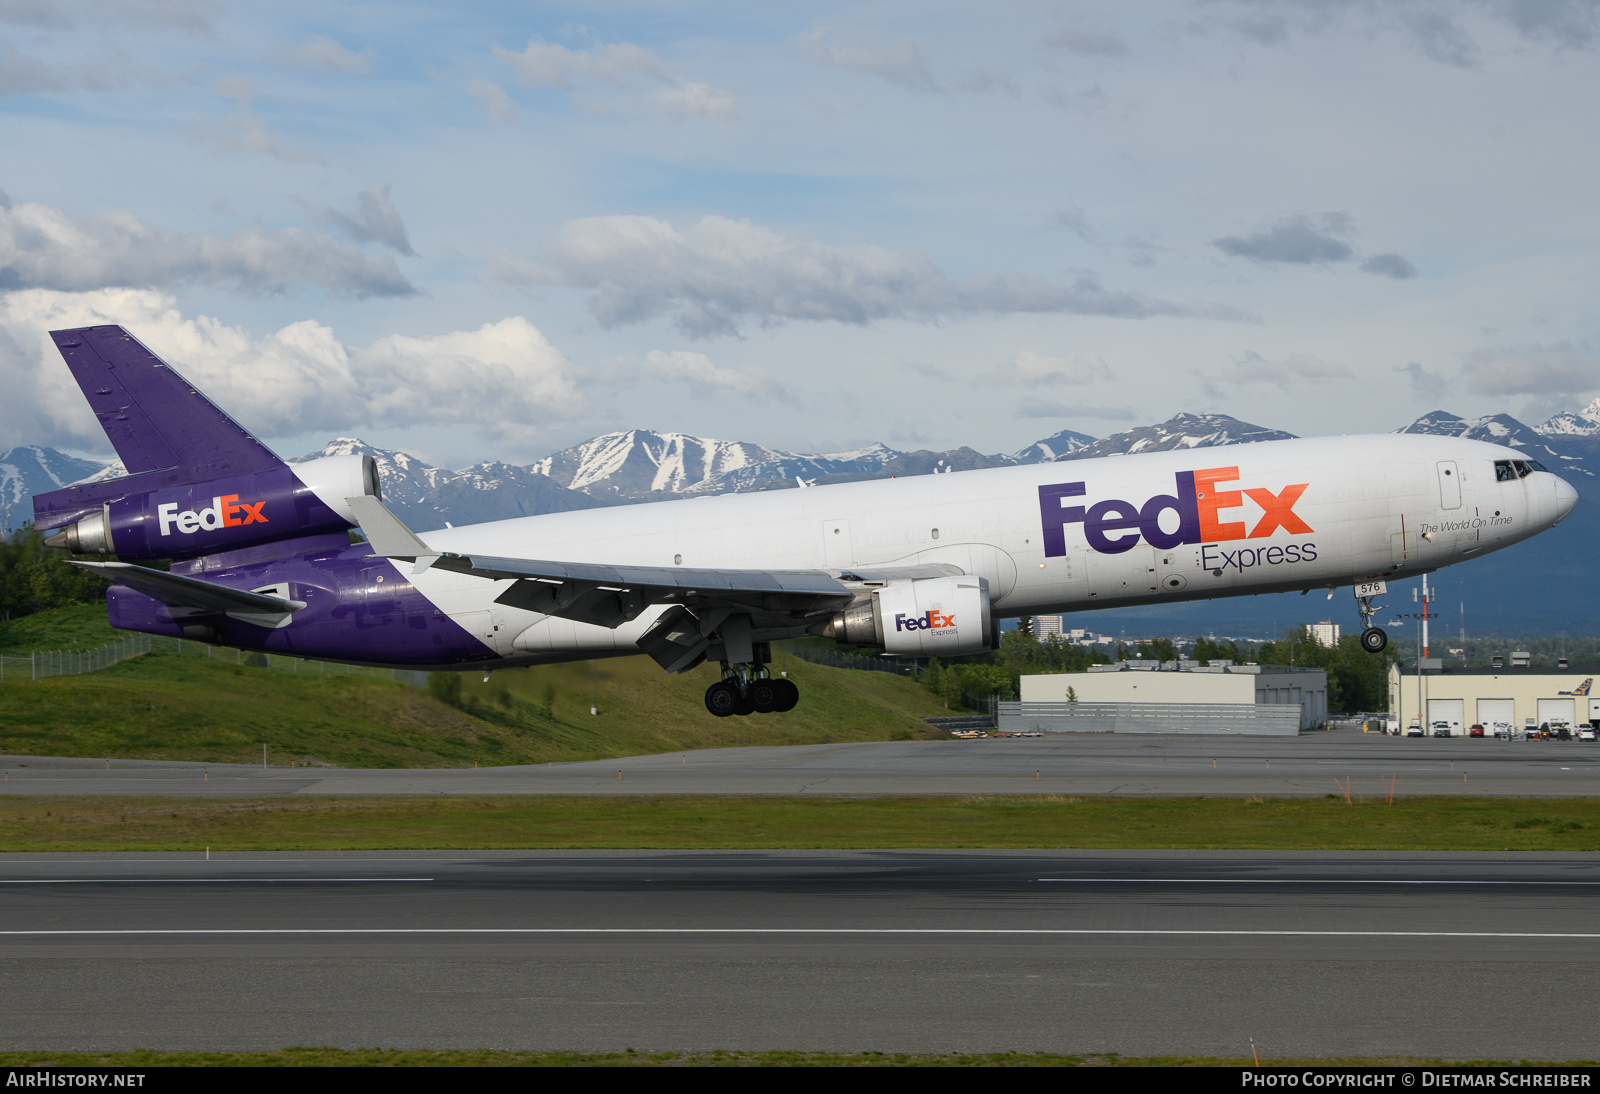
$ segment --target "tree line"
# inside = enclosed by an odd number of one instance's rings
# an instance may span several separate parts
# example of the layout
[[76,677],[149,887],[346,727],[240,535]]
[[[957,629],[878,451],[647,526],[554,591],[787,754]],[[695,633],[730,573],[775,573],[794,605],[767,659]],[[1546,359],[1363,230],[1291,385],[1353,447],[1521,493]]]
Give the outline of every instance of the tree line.
[[0,543],[0,620],[4,621],[41,611],[81,603],[104,603],[107,582],[93,573],[67,564],[65,552],[44,546],[44,536],[29,526],[8,533]]

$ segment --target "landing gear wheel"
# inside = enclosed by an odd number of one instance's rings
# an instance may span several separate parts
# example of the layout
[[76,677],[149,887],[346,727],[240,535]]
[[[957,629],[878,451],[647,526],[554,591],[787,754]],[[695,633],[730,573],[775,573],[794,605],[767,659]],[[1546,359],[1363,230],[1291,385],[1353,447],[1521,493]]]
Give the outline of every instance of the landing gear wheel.
[[777,682],[770,679],[759,679],[751,683],[748,694],[755,713],[768,713],[777,709],[782,695],[781,689],[776,686]]
[[1363,649],[1370,653],[1379,653],[1388,646],[1388,636],[1383,629],[1375,627],[1369,627],[1360,634],[1360,643]]
[[734,708],[733,713],[741,716],[745,716],[754,712],[755,708],[751,692],[754,689],[747,689],[745,694],[739,698],[738,705]]
[[710,685],[705,694],[705,705],[709,712],[718,717],[726,717],[738,712],[741,699],[736,689],[724,680]]
[[780,679],[772,681],[774,688],[778,688],[778,705],[772,709],[781,714],[785,710],[795,710],[795,704],[800,701],[800,690],[795,685],[794,680],[784,680]]

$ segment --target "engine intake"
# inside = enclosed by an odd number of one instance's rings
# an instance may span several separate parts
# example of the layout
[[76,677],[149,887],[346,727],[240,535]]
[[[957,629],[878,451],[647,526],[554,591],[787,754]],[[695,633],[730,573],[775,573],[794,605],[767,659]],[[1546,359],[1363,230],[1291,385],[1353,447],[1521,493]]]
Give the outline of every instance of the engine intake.
[[839,612],[822,628],[824,635],[844,644],[880,647],[893,656],[954,656],[981,653],[995,648],[992,614],[986,579],[975,575],[916,580],[875,590],[868,599]]

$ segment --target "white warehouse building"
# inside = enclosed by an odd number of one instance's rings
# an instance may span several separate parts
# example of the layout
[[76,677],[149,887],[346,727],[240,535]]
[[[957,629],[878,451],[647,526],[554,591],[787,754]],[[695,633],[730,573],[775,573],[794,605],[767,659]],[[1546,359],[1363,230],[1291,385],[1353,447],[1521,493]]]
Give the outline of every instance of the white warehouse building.
[[1086,672],[1022,676],[1020,703],[1001,704],[1001,728],[1105,732],[1290,734],[1323,726],[1328,716],[1327,676],[1325,670],[1275,665],[1199,665],[1192,662],[1140,663],[1124,662],[1109,666],[1095,666]]
[[1578,672],[1537,673],[1526,669],[1464,669],[1418,674],[1391,665],[1389,681],[1389,710],[1403,725],[1417,719],[1430,733],[1442,724],[1452,735],[1466,734],[1474,723],[1484,727],[1486,737],[1501,729],[1519,733],[1524,726],[1564,722],[1570,727],[1600,721],[1600,697],[1591,697],[1594,676]]

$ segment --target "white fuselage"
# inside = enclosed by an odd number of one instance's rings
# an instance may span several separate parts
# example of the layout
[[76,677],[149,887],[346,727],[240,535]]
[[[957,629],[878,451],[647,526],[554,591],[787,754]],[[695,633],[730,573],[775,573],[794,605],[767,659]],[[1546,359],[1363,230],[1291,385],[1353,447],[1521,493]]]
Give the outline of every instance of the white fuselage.
[[[1276,441],[624,506],[528,517],[423,533],[421,538],[441,552],[529,559],[744,570],[848,569],[943,563],[986,578],[996,616],[1059,612],[1344,585],[1367,578],[1393,579],[1426,572],[1516,543],[1556,524],[1570,512],[1577,493],[1554,473],[1536,472],[1500,482],[1494,464],[1523,459],[1515,450],[1476,441],[1405,434]],[[401,576],[514,665],[636,651],[635,641],[659,613],[654,609],[614,631],[493,604],[509,583],[435,570],[414,575],[402,564]],[[1188,473],[1193,496],[1184,499],[1183,474]]]

